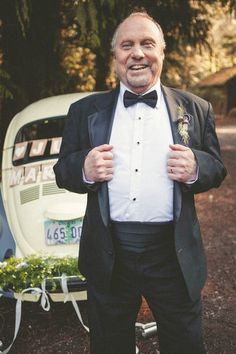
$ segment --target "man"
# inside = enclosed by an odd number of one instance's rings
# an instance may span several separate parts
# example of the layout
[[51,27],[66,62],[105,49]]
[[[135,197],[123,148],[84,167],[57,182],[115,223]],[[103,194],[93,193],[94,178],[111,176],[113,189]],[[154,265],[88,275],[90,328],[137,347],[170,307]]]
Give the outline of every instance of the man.
[[218,142],[215,134],[212,109],[209,103],[191,94],[161,85],[160,80],[164,56],[165,41],[160,26],[145,13],[133,13],[118,26],[113,39],[114,64],[121,85],[114,91],[92,95],[73,104],[69,111],[60,154],[55,170],[58,186],[77,193],[89,193],[80,245],[79,268],[88,281],[88,309],[90,332],[90,354],[135,354],[135,322],[141,303],[141,296],[145,298],[157,322],[161,354],[205,354],[201,329],[201,291],[206,278],[206,269],[199,226],[194,205],[194,194],[218,187],[226,175],[226,171],[221,161]]

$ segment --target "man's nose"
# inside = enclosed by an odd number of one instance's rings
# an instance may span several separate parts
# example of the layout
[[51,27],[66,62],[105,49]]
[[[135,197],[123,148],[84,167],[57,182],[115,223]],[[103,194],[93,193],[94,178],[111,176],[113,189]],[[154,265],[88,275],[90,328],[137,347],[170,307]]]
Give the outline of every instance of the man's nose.
[[139,46],[134,46],[132,49],[131,57],[132,56],[134,58],[139,59],[144,57],[144,54],[142,48]]

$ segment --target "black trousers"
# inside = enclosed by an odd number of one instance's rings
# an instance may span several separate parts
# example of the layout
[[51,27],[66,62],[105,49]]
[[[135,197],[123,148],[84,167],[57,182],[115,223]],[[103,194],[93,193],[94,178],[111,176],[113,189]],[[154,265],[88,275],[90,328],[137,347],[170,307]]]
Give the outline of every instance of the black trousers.
[[140,308],[143,296],[147,302],[157,323],[159,341],[161,354],[202,354],[206,353],[203,345],[201,319],[201,300],[191,301],[188,295],[184,281],[176,258],[174,246],[173,225],[156,226],[150,225],[122,223],[115,224],[113,233],[116,252],[116,258],[112,288],[108,293],[97,289],[93,285],[88,283],[88,312],[90,332],[90,354],[135,354],[135,324],[138,312]]

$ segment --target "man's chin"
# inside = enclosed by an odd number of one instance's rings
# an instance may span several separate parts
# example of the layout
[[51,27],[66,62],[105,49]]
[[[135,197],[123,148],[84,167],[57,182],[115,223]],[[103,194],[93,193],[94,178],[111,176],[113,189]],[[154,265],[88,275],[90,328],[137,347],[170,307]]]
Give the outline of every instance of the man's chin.
[[131,81],[132,80],[128,81],[129,88],[133,91],[137,93],[141,93],[146,91],[149,88],[150,84],[149,82],[137,80],[133,80]]
[[127,81],[129,85],[135,88],[144,88],[150,86],[151,82],[151,79],[146,76],[145,77],[140,75],[141,76],[135,75],[131,75],[127,77]]

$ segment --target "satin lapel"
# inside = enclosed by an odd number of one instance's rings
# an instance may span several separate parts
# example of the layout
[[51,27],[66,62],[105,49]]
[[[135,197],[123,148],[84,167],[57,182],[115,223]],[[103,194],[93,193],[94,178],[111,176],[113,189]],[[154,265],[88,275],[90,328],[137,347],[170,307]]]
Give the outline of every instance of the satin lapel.
[[96,112],[92,114],[88,117],[88,126],[90,142],[92,147],[95,147],[109,142],[109,136],[111,121],[111,114],[112,110],[110,107],[97,112]]
[[[114,116],[118,95],[118,89],[113,94],[111,101],[111,103],[107,105],[108,102],[104,102],[106,106],[105,108],[101,107],[97,107],[97,111],[88,117],[88,128],[89,132],[90,142],[93,147],[109,143]],[[109,205],[108,191],[108,187],[107,182],[103,182],[99,190],[98,195],[99,206],[102,219],[105,226],[108,226],[110,218]]]
[[[169,116],[172,132],[174,144],[182,144],[181,138],[179,135],[177,127],[177,115],[178,105],[180,105],[180,103],[177,98],[173,95],[170,89],[165,87],[162,87],[163,93],[167,108]],[[178,182],[174,182],[174,217],[176,222],[179,218],[181,210],[182,202],[182,195],[180,185]]]
[[175,144],[182,144],[181,138],[178,132],[177,120],[178,114],[178,107],[181,103],[174,96],[169,88],[163,87],[163,91],[164,97],[169,115],[171,126],[173,138]]

